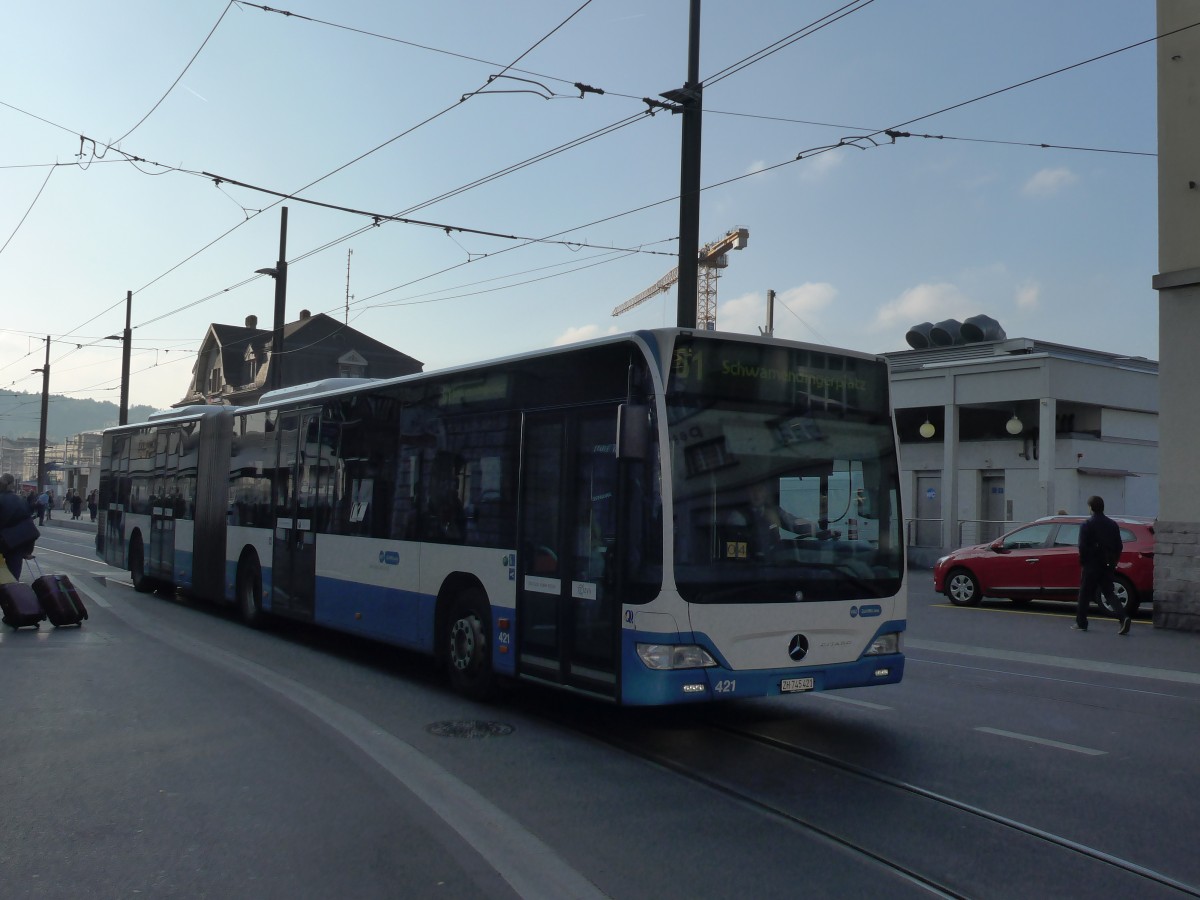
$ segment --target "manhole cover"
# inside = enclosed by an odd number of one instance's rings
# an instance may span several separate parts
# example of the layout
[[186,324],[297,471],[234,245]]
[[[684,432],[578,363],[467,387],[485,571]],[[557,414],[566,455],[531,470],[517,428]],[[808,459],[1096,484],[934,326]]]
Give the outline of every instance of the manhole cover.
[[465,721],[450,721],[434,723],[426,727],[429,733],[440,736],[463,738],[484,738],[510,735],[515,730],[514,726],[506,723],[472,720]]

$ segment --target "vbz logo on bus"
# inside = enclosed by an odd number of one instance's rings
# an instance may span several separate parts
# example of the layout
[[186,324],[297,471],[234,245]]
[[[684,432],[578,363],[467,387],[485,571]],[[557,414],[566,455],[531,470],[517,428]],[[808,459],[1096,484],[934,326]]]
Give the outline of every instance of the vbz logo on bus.
[[379,562],[387,565],[398,565],[400,561],[400,555],[398,551],[380,551],[379,558]]

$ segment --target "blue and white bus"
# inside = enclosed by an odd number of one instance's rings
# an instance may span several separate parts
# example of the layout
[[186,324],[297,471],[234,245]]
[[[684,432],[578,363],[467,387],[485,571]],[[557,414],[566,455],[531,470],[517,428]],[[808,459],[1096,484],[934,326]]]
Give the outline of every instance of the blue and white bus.
[[895,431],[890,412],[888,367],[882,357],[766,338],[671,328],[633,333],[469,366],[387,380],[339,379],[273,391],[252,407],[185,407],[104,432],[97,549],[104,562],[129,570],[136,590],[175,589],[236,607],[251,625],[277,615],[430,654],[464,693],[486,698],[503,680],[541,682],[626,705],[674,704],[894,683],[902,678],[907,594]]

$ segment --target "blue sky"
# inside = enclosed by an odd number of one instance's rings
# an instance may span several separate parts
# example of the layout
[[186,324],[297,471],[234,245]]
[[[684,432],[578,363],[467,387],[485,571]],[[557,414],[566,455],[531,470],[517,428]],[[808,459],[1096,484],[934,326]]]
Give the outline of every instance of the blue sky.
[[[624,330],[674,324],[674,290],[614,319],[610,311],[672,269],[678,231],[680,116],[646,114],[642,99],[679,87],[686,78],[688,0],[491,0],[282,0],[289,16],[223,0],[124,0],[62,3],[9,5],[0,68],[0,387],[38,392],[46,334],[51,336],[51,393],[118,400],[120,345],[126,290],[134,290],[131,402],[167,406],[186,393],[195,352],[210,322],[272,321],[273,282],[253,272],[277,261],[280,218],[278,197],[205,177],[204,173],[334,206],[528,240],[390,222],[288,200],[288,320],[304,309],[327,313],[437,368]],[[877,0],[847,6],[847,16],[723,78],[719,73],[842,7],[843,0],[707,1],[702,9],[701,77],[706,80],[700,241],[747,227],[750,245],[732,254],[719,282],[717,329],[755,333],[765,322],[766,291],[777,291],[776,335],[872,352],[905,349],[904,332],[915,323],[987,313],[1010,335],[1157,359],[1157,223],[1155,48],[1150,43],[930,117],[934,113],[1155,36],[1154,4],[1114,0]],[[463,188],[599,131],[606,132],[475,187]],[[895,126],[921,137],[860,139]],[[580,97],[576,81],[606,91]]]

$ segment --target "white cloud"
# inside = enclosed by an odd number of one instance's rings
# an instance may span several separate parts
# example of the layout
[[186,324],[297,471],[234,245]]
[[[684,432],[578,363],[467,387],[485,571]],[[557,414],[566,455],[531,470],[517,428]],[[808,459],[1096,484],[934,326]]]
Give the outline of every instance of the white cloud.
[[[802,340],[822,340],[816,328],[818,314],[832,303],[838,294],[836,288],[827,283],[806,283],[777,293],[774,318],[775,334]],[[717,327],[722,331],[756,334],[766,325],[766,294],[750,293],[725,301],[718,301]]]
[[723,302],[718,295],[717,314],[717,330],[748,334],[759,334],[759,326],[765,326],[766,295],[750,293]]
[[814,182],[824,180],[844,162],[844,151],[838,150],[830,150],[815,155],[799,162],[801,180],[808,182]]
[[1039,305],[1040,299],[1040,286],[1035,282],[1029,282],[1018,287],[1015,297],[1015,302],[1018,308],[1023,311],[1028,311],[1036,309]]
[[1078,181],[1078,177],[1069,169],[1060,167],[1051,169],[1043,169],[1033,175],[1025,184],[1022,189],[1022,193],[1027,196],[1047,197],[1058,193],[1062,190]]
[[610,326],[606,331],[600,325],[591,324],[587,325],[570,327],[551,342],[554,347],[588,340],[608,334],[616,334],[619,330],[616,326]]
[[753,175],[762,172],[766,167],[765,161],[760,159],[753,161],[743,174],[748,175]]
[[899,345],[903,346],[903,333],[913,326],[926,321],[935,323],[947,319],[962,319],[974,314],[970,307],[974,304],[956,285],[948,283],[920,284],[905,291],[897,298],[879,308],[871,325],[871,330],[877,332],[894,332],[899,329],[901,340]]

